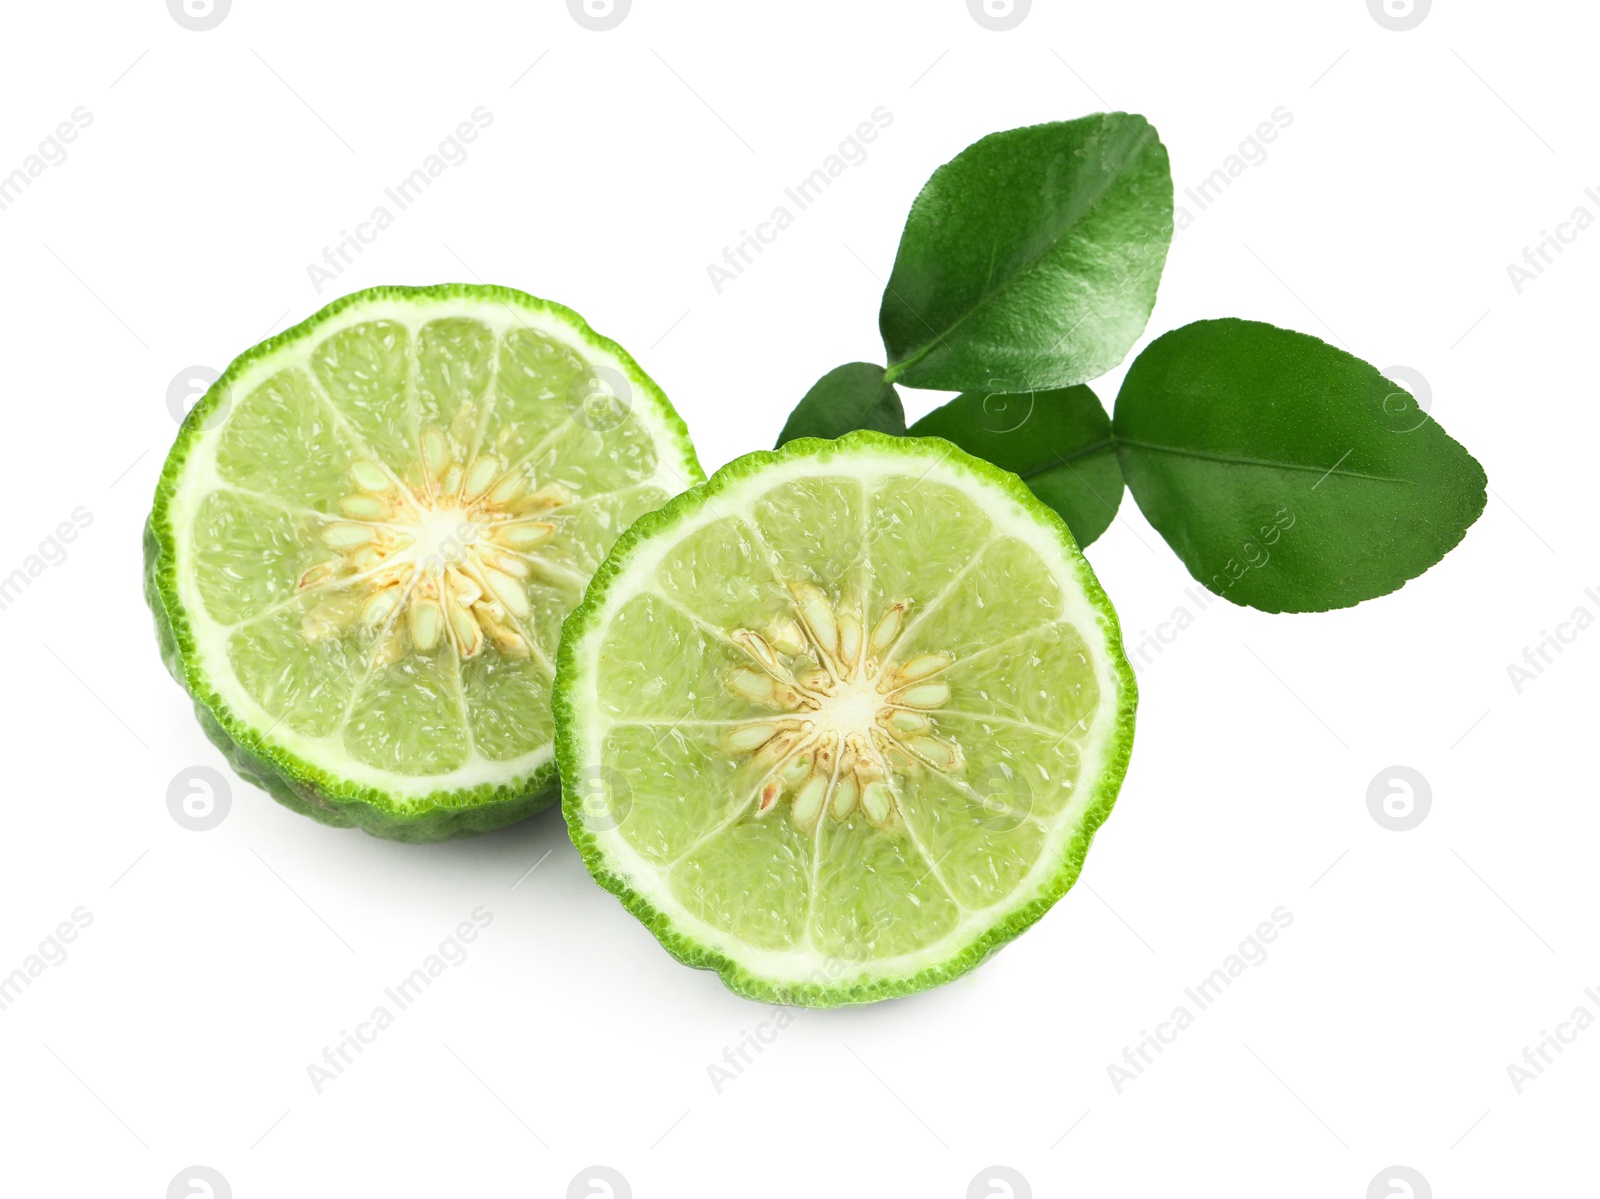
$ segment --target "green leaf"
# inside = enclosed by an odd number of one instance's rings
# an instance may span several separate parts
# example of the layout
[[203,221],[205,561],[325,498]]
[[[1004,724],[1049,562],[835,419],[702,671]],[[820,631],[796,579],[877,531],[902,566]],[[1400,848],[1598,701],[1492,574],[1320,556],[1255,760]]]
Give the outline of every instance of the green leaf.
[[1395,590],[1436,563],[1459,542],[1485,506],[1486,477],[1482,467],[1401,389],[1370,365],[1316,338],[1258,322],[1224,319],[1197,322],[1164,335],[1147,347],[1129,369],[1117,401],[1113,426],[1123,473],[1140,508],[1200,582],[1231,601],[1269,611],[1316,611],[1345,607]]
[[1062,516],[1081,548],[1103,534],[1114,518],[1125,486],[1113,444],[1111,420],[1090,387],[1082,386],[1017,394],[967,392],[918,420],[908,431],[914,436],[938,436],[1021,477],[1041,500]]
[[1021,391],[1074,385],[1096,377],[1119,363],[1142,332],[1153,306],[1173,227],[1173,192],[1167,153],[1153,127],[1140,115],[1108,113],[992,134],[976,142],[935,171],[911,207],[881,308],[880,329],[891,361],[887,377],[910,386],[966,391]]
[[835,368],[816,382],[792,411],[777,441],[777,447],[800,437],[836,438],[856,429],[869,429],[904,436],[906,427],[901,399],[893,385],[885,381],[884,368],[867,363],[852,363]]

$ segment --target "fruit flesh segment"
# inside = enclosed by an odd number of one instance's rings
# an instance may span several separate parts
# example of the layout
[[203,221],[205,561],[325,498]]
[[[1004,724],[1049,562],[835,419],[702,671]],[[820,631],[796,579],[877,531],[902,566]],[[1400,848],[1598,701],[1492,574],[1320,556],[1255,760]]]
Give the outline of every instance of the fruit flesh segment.
[[1102,698],[1089,651],[1067,618],[1058,578],[1030,544],[998,530],[966,492],[907,473],[862,480],[823,474],[776,485],[745,511],[727,512],[683,537],[616,613],[601,640],[597,698],[606,729],[601,756],[615,776],[617,832],[656,870],[691,915],[759,949],[853,960],[910,954],[956,931],[969,915],[1006,900],[1039,861],[1051,827],[1079,783],[1080,747]]
[[553,733],[549,696],[560,626],[620,531],[668,498],[652,481],[658,461],[649,431],[625,411],[591,410],[591,366],[568,346],[530,327],[497,331],[472,318],[360,321],[321,338],[301,365],[286,367],[234,402],[217,441],[216,486],[196,505],[194,579],[208,616],[225,627],[227,652],[238,679],[268,714],[304,735],[335,741],[343,754],[373,767],[418,777],[452,771],[473,760],[508,761],[549,744]]

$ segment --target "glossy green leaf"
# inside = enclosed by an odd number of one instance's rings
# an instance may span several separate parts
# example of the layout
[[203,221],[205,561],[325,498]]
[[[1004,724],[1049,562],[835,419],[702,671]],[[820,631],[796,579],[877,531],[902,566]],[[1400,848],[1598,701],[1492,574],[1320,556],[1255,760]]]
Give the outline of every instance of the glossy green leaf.
[[1153,341],[1130,367],[1117,401],[1113,425],[1122,471],[1139,506],[1200,582],[1231,601],[1269,611],[1316,611],[1345,607],[1395,590],[1439,561],[1459,541],[1484,508],[1486,479],[1483,468],[1398,386],[1361,360],[1314,337],[1255,322],[1227,318],[1193,323]]
[[1111,421],[1091,388],[1082,386],[1016,394],[967,392],[918,420],[908,431],[914,436],[940,436],[968,451],[1020,476],[1040,499],[1062,516],[1081,548],[1103,534],[1114,518],[1125,487],[1112,440]]
[[973,144],[935,171],[911,207],[880,312],[880,329],[890,358],[889,378],[911,386],[967,391],[1020,391],[1069,386],[1095,378],[1120,362],[1142,332],[1151,311],[1172,233],[1173,193],[1167,153],[1153,127],[1140,115],[1108,113],[992,134]]
[[896,389],[884,380],[884,368],[867,363],[852,363],[835,368],[816,382],[792,411],[777,441],[777,447],[800,437],[836,438],[856,429],[869,429],[897,435],[905,435],[906,427],[902,403]]

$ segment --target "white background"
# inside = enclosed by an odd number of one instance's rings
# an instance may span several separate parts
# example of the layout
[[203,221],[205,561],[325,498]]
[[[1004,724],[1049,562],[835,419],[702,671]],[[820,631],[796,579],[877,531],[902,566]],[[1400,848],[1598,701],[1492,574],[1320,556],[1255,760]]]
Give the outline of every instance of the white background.
[[[1441,1196],[1590,1193],[1600,1028],[1587,1030],[1519,1095],[1506,1067],[1600,986],[1595,910],[1595,630],[1517,692],[1506,669],[1600,585],[1594,542],[1596,227],[1517,294],[1505,267],[1600,187],[1593,124],[1593,6],[1442,1],[1410,32],[1382,28],[1361,0],[1285,4],[1038,3],[1013,31],[983,29],[960,0],[765,5],[641,1],[615,30],[587,31],[559,3],[239,1],[214,30],[185,30],[158,1],[9,5],[0,42],[0,173],[10,172],[78,105],[93,121],[0,217],[6,430],[2,575],[81,506],[93,521],[0,617],[7,652],[5,833],[0,849],[0,973],[9,972],[80,905],[94,921],[0,1017],[0,1191],[160,1198],[183,1166],[210,1165],[239,1196],[562,1195],[585,1166],[620,1170],[635,1195],[963,1196],[982,1167],[1018,1170],[1036,1194],[1360,1197],[1387,1166],[1410,1166]],[[418,848],[315,825],[234,779],[230,815],[213,832],[187,832],[167,812],[168,783],[194,765],[222,766],[160,662],[140,592],[140,529],[174,426],[166,391],[175,374],[230,357],[359,286],[483,278],[563,301],[631,349],[679,406],[708,469],[772,441],[793,401],[835,364],[882,357],[875,316],[906,209],[930,170],[985,132],[1116,107],[1147,114],[1169,147],[1180,200],[1280,105],[1294,116],[1269,152],[1175,238],[1148,337],[1198,318],[1238,314],[1306,331],[1427,379],[1435,417],[1486,465],[1491,500],[1457,551],[1398,593],[1337,614],[1276,617],[1188,597],[1192,581],[1131,503],[1090,555],[1133,640],[1185,605],[1195,621],[1144,669],[1134,765],[1076,889],[1032,931],[974,974],[933,993],[864,1009],[802,1013],[719,1095],[707,1067],[774,1016],[680,965],[585,874],[555,810],[499,835]],[[320,1095],[306,1068],[480,904],[494,922],[448,974]],[[857,164],[720,295],[705,270],[880,105],[894,120]],[[1255,966],[1119,1095],[1106,1069],[1281,904],[1294,921]],[[449,171],[319,295],[306,269],[481,104],[494,122]],[[1398,763],[1422,772],[1433,806],[1419,828],[1393,833],[1368,814],[1368,784]],[[1109,403],[1122,371],[1093,385]]]

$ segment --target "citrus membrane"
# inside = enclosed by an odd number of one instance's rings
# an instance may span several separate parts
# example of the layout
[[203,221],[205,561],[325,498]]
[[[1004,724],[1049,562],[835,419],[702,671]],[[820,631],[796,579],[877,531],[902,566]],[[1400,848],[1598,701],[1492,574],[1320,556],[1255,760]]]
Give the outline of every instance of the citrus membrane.
[[560,627],[617,536],[639,515],[703,478],[685,428],[661,392],[626,353],[565,308],[503,287],[381,287],[346,297],[238,358],[189,413],[165,465],[146,532],[146,588],[167,666],[192,695],[205,730],[243,775],[289,806],[323,821],[404,840],[430,840],[502,826],[554,800],[551,693]]
[[555,700],[566,819],[590,870],[684,963],[716,970],[734,991],[766,1001],[820,1006],[876,1000],[936,985],[961,974],[1038,919],[1074,882],[1091,837],[1112,806],[1130,754],[1136,693],[1114,612],[1062,521],[1017,478],[942,441],[857,432],[835,441],[803,439],[737,460],[624,533],[565,627]]

